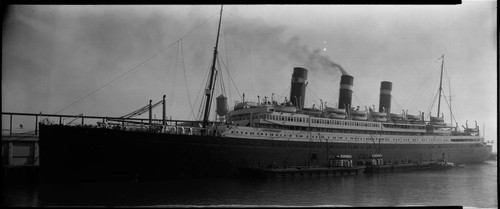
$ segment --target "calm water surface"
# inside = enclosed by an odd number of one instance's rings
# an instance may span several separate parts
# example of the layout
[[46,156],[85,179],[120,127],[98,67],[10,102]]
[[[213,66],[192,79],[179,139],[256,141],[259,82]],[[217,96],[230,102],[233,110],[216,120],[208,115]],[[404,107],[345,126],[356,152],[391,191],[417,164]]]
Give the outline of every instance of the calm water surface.
[[487,161],[481,164],[468,165],[464,168],[459,168],[443,171],[420,171],[339,177],[307,177],[291,179],[269,180],[214,179],[171,180],[163,182],[111,183],[97,183],[80,185],[54,186],[14,186],[2,187],[2,206],[138,206],[213,205],[261,205],[306,206],[326,205],[335,206],[390,206],[413,205],[437,205],[441,206],[458,205],[468,207],[491,208],[498,208],[497,185],[497,161]]

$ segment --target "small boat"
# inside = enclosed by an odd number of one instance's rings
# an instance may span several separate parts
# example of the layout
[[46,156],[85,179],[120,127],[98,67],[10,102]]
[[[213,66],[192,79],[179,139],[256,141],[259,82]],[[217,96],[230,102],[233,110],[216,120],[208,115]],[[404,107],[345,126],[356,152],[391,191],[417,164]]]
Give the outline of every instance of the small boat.
[[325,107],[325,111],[328,113],[336,113],[345,114],[346,112],[346,110],[344,109],[329,107]]
[[375,117],[386,117],[387,115],[387,113],[383,112],[372,112],[371,111],[370,116]]
[[350,110],[349,113],[350,115],[354,115],[365,116],[368,114],[364,111],[354,110]]
[[430,117],[431,121],[440,122],[444,122],[444,118],[440,117]]
[[406,115],[407,119],[411,120],[420,121],[421,119],[421,117],[414,115]]
[[441,162],[434,162],[430,163],[431,169],[438,169],[438,170],[454,168],[463,168],[464,166],[462,163],[460,166],[453,164],[455,163],[443,161]]
[[294,106],[287,106],[281,105],[277,105],[275,106],[274,107],[274,111],[278,112],[282,112],[295,113],[297,110],[298,109]]
[[383,117],[377,117],[372,119],[374,120],[372,121],[381,122],[386,122],[387,120],[387,118]]
[[363,120],[363,121],[368,119],[366,115],[364,116],[352,116],[352,119],[355,120]]
[[392,118],[398,119],[402,119],[404,117],[402,116],[404,115],[400,114],[391,113],[390,116]]
[[330,112],[329,116],[334,119],[345,119],[346,117],[346,115],[345,114],[331,113]]

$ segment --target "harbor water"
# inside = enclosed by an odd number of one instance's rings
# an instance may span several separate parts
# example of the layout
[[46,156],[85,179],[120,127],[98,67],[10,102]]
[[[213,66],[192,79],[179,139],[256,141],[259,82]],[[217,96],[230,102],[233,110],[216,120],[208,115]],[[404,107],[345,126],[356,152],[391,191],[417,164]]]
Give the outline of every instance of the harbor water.
[[396,173],[368,174],[350,176],[322,177],[301,177],[288,179],[266,180],[234,179],[210,179],[168,180],[160,182],[139,182],[119,183],[115,182],[80,184],[60,186],[46,185],[42,186],[37,184],[33,185],[10,184],[2,187],[2,206],[145,206],[165,207],[214,206],[416,206],[458,206],[480,208],[498,208],[497,179],[497,161],[487,161],[480,164],[467,165],[463,168],[455,168],[447,170],[433,170],[409,171]]

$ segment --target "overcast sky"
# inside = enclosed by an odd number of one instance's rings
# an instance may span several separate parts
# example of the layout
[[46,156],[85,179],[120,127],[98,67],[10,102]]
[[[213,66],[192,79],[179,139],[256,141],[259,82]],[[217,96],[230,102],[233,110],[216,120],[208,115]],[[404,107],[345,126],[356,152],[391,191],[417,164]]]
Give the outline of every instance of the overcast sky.
[[[468,119],[471,126],[476,119],[479,126],[485,125],[487,139],[496,139],[497,125],[497,81],[496,50],[497,42],[496,1],[477,1],[454,5],[343,6],[333,5],[225,5],[219,47],[222,77],[230,107],[244,92],[247,100],[257,100],[257,95],[270,97],[273,92],[276,100],[282,101],[289,96],[290,79],[294,66],[306,67],[309,72],[305,106],[319,105],[319,98],[334,107],[338,101],[340,70],[329,64],[336,63],[354,78],[353,106],[378,106],[380,81],[393,82],[392,112],[400,113],[404,108],[410,115],[422,112],[437,114],[437,101],[433,102],[439,85],[440,57],[445,54],[443,86],[446,96],[451,95],[454,115],[461,125]],[[159,101],[163,94],[167,95],[167,114],[175,119],[193,119],[199,111],[202,90],[211,62],[216,36],[219,6],[184,5],[180,6],[99,6],[91,5],[79,6],[51,5],[37,6],[24,5],[10,7],[3,24],[2,51],[2,112],[14,112],[76,114],[107,116],[122,116],[147,104],[149,99]],[[443,100],[441,106],[446,122],[450,121],[448,104]],[[160,108],[154,112],[157,118],[162,117]],[[216,96],[221,92],[218,86]]]

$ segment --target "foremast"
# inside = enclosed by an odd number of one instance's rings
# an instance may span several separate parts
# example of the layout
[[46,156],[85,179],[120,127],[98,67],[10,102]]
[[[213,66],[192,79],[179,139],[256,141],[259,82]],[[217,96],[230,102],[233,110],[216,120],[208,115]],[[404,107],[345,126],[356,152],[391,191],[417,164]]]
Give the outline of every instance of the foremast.
[[440,78],[439,93],[438,103],[437,118],[439,118],[440,114],[440,105],[441,101],[442,85],[443,70],[444,60],[444,54],[439,58],[442,59],[441,70]]
[[208,123],[208,119],[210,114],[210,110],[212,98],[212,96],[214,89],[213,87],[215,82],[217,71],[215,67],[217,54],[218,54],[218,46],[220,30],[221,25],[222,13],[223,6],[221,4],[220,16],[216,41],[216,44],[214,50],[213,61],[212,63],[210,76],[209,83],[208,87],[205,89],[206,101],[204,115],[202,126],[205,129]]

